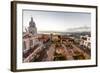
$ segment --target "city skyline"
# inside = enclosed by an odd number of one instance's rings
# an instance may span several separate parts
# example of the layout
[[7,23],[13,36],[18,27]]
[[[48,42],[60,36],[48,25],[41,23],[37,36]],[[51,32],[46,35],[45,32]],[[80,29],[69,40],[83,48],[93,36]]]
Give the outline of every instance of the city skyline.
[[63,32],[67,32],[71,31],[69,32],[82,31],[90,31],[91,29],[91,15],[90,13],[86,13],[72,12],[61,12],[47,11],[37,11],[27,10],[23,10],[23,31],[25,31],[25,27],[26,29],[29,25],[29,22],[32,16],[33,18],[33,19],[36,24],[37,29],[38,33],[40,31],[50,31]]
[[[88,33],[85,32],[85,33],[79,31],[89,31],[89,25],[80,25],[82,20],[81,17],[82,15],[84,17],[82,17],[85,21],[84,22],[83,24],[88,23],[89,18],[88,16],[89,14],[72,13],[56,12],[47,12],[39,11],[41,12],[36,11],[31,14],[35,16],[37,17],[32,17],[31,15],[31,18],[25,17],[31,20],[28,21],[27,19],[26,22],[29,22],[26,28],[26,32],[23,33],[23,62],[33,62],[50,61],[55,61],[72,60],[84,60],[91,59],[91,41],[90,32]],[[73,32],[73,30],[75,34],[71,33],[66,35],[66,31],[67,33],[68,31]],[[75,27],[73,27],[75,23],[77,23],[77,26]],[[69,19],[70,25],[67,24],[68,22]],[[78,31],[78,33],[75,33],[75,31]],[[52,34],[46,34],[48,33],[54,33]],[[27,13],[25,14],[30,14],[29,12]],[[77,16],[78,16],[78,18],[74,18]],[[86,20],[86,16],[88,19]],[[26,18],[24,17],[23,17],[24,19]],[[32,14],[35,13],[37,14]],[[73,21],[75,22],[70,22]],[[26,15],[28,16],[30,15]],[[40,33],[41,32],[43,33]]]

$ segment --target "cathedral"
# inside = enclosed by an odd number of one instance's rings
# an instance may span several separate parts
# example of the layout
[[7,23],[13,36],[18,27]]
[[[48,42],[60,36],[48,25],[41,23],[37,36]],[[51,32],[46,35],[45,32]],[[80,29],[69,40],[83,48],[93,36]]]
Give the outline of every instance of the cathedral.
[[37,30],[36,25],[32,17],[31,18],[31,22],[30,20],[28,29],[29,33],[31,33],[33,35],[37,34]]

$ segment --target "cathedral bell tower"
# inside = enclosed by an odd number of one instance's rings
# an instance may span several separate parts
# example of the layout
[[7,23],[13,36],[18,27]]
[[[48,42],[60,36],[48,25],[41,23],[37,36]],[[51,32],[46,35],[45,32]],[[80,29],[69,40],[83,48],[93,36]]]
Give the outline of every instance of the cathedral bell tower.
[[31,21],[30,19],[28,30],[30,34],[31,33],[33,35],[37,34],[37,30],[36,25],[33,19],[33,17],[31,17]]

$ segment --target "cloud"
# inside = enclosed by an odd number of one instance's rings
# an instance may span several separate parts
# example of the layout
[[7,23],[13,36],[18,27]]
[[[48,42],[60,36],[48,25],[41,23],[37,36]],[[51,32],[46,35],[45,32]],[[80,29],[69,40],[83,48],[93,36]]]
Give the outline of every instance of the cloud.
[[84,26],[82,27],[70,28],[66,31],[73,32],[90,32],[91,30],[92,29],[88,26]]

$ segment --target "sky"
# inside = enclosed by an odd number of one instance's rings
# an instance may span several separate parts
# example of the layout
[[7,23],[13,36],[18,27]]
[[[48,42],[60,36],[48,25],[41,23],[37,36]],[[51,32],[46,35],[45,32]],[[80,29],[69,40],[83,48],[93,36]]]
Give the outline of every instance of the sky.
[[80,12],[82,13],[76,12],[63,12],[49,11],[43,11],[29,10],[23,10],[23,31],[25,31],[25,27],[26,29],[29,25],[29,22],[31,19],[32,16],[35,23],[36,23],[37,31],[53,31],[68,32],[73,31],[71,32],[76,31],[84,31],[82,30],[87,31],[89,31],[91,27],[90,28],[91,24],[91,14],[89,13],[84,13]]

